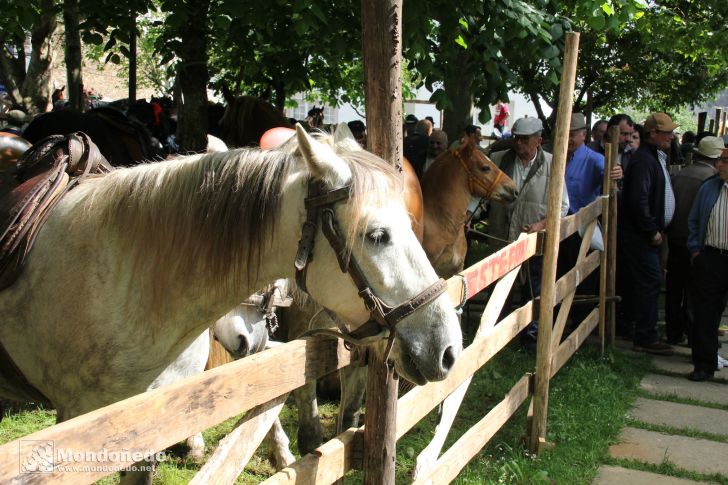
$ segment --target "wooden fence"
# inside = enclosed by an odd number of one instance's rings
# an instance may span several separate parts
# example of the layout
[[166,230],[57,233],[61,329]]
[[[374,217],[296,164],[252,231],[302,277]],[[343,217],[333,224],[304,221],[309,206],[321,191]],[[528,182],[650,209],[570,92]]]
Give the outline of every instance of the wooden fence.
[[[229,452],[232,462],[218,459],[204,467],[195,482],[231,483],[240,472],[276,416],[288,393],[310,380],[321,377],[348,364],[349,354],[340,342],[322,338],[310,338],[290,342],[175,384],[141,394],[6,444],[0,447],[0,483],[88,483],[131,464],[130,460],[100,462],[77,460],[72,463],[55,463],[59,468],[53,473],[22,474],[19,467],[38,444],[51,443],[58,449],[83,450],[107,450],[110,455],[163,449],[248,409],[245,423],[234,433],[244,436],[249,449],[242,453]],[[399,438],[469,379],[537,316],[537,302],[531,301],[496,323],[508,293],[522,264],[538,252],[544,234],[528,234],[449,280],[449,292],[455,302],[459,302],[462,292],[466,290],[468,299],[495,283],[481,319],[480,327],[474,340],[464,351],[445,380],[416,388],[398,399],[395,434]],[[554,326],[550,378],[561,368],[597,325],[600,313],[596,307],[569,337],[560,341],[576,285],[597,268],[608,252],[588,251],[591,235],[610,198],[596,201],[562,221],[560,240],[585,227],[582,249],[576,266],[556,282],[553,305],[562,304]],[[453,479],[534,391],[533,374],[527,374],[518,380],[501,403],[490,409],[484,417],[435,462],[420,474],[416,483],[444,483]],[[269,479],[266,483],[330,483],[342,477],[347,471],[361,466],[363,428],[348,430]],[[105,470],[77,473],[60,470],[65,464],[77,468],[106,466]]]
[[[435,439],[420,457],[415,483],[447,483],[455,477],[529,397],[533,398],[529,413],[530,445],[536,452],[544,446],[549,382],[599,323],[602,337],[613,335],[614,274],[606,269],[614,267],[616,231],[612,221],[616,210],[616,195],[607,175],[616,155],[617,130],[612,131],[605,170],[604,196],[563,221],[554,209],[561,197],[566,150],[565,143],[571,104],[573,77],[562,84],[552,178],[547,233],[522,234],[521,238],[450,279],[448,293],[456,305],[464,293],[468,299],[494,284],[473,342],[466,348],[445,380],[416,388],[400,398],[392,408],[382,407],[383,419],[393,426],[394,439],[400,438],[443,401],[446,416],[437,428]],[[138,395],[0,446],[0,483],[89,483],[132,464],[150,450],[162,450],[244,411],[246,415],[194,478],[193,483],[232,483],[255,451],[292,390],[349,364],[349,354],[341,342],[323,338],[308,338],[287,343],[172,385]],[[526,374],[517,381],[499,404],[484,412],[485,416],[440,456],[440,450],[472,376],[538,316],[540,324],[536,374]],[[349,429],[270,478],[266,483],[332,483],[365,463],[364,427]],[[497,322],[521,266],[533,256],[544,252],[546,257],[541,300],[532,300]],[[561,340],[577,285],[601,265],[599,303],[565,340]],[[583,240],[576,266],[556,281],[555,260],[559,242],[582,228]],[[104,450],[105,455],[76,453],[66,462],[54,462],[48,473],[28,473],[49,448],[77,451]],[[588,251],[600,215],[606,250]],[[577,55],[578,34],[568,34],[567,51]],[[576,57],[564,61],[564,74],[574,76]],[[389,471],[365,470],[370,484]],[[551,312],[560,303],[560,309],[554,322]],[[383,444],[375,441],[369,449],[382,448]],[[379,378],[370,371],[370,381]]]

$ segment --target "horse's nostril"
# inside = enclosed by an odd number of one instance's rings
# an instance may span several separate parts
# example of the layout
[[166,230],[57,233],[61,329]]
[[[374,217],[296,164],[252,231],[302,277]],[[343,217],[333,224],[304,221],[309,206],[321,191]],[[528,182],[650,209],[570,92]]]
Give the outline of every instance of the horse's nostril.
[[248,355],[249,349],[249,343],[247,338],[243,335],[239,335],[238,337],[240,342],[239,346],[237,350],[238,355],[244,356]]
[[455,355],[452,346],[448,346],[445,350],[442,357],[442,367],[445,372],[449,371],[453,365],[455,361]]

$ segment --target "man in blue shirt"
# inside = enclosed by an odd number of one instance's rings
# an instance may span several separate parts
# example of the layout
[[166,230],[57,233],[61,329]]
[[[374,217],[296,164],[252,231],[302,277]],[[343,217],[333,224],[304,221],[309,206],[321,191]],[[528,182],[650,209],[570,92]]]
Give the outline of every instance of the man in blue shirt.
[[[594,151],[585,144],[587,131],[586,117],[580,113],[574,113],[571,117],[569,139],[567,149],[567,162],[565,172],[565,182],[570,204],[568,214],[574,214],[580,209],[588,205],[601,195],[604,172],[604,156]],[[576,232],[561,243],[558,265],[558,275],[561,276],[573,268],[577,260],[582,238]],[[598,272],[592,272],[583,283],[579,285],[578,294],[596,294],[598,283]],[[612,180],[620,180],[623,176],[621,165],[616,165],[609,174]],[[585,315],[579,308],[577,312],[572,312],[572,318],[577,324]]]

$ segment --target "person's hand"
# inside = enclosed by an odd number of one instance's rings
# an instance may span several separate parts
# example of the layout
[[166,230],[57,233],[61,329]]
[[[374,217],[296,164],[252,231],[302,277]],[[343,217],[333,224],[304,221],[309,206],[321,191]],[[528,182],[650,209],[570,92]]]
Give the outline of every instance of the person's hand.
[[658,231],[652,238],[650,243],[654,246],[659,246],[662,244],[663,240],[662,233]]
[[621,180],[624,176],[622,166],[618,164],[617,164],[612,167],[612,168],[610,172],[610,179],[613,180]]
[[527,225],[522,228],[523,232],[530,233],[541,231],[545,229],[546,219]]

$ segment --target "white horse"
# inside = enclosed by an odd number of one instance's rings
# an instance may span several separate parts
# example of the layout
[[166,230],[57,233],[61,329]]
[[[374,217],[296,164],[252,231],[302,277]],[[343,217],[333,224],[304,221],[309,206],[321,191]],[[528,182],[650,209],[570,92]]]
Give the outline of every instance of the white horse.
[[[353,328],[369,320],[373,301],[397,306],[421,295],[423,303],[413,312],[396,312],[399,322],[379,316],[395,339],[391,354],[397,373],[418,384],[444,379],[463,348],[457,317],[410,226],[402,195],[402,184],[393,167],[367,152],[334,148],[332,138],[313,139],[299,125],[296,138],[277,151],[234,150],[117,170],[103,177],[91,177],[69,192],[50,214],[15,284],[0,294],[4,322],[0,327],[0,341],[26,379],[55,406],[62,421],[146,390],[170,363],[202,333],[206,325],[272,280],[294,277],[294,261],[306,270],[307,291],[314,300],[333,311]],[[303,202],[313,185],[330,196],[309,215],[309,237],[300,252],[297,246],[308,214]],[[322,229],[322,218],[333,228],[346,252],[335,253]],[[351,276],[356,269],[371,291],[367,305],[360,297],[360,289]],[[9,399],[24,396],[8,383],[0,382],[0,388]],[[342,273],[340,257],[351,263],[348,274]],[[307,250],[315,242],[315,259]],[[322,199],[311,199],[314,208]]]

